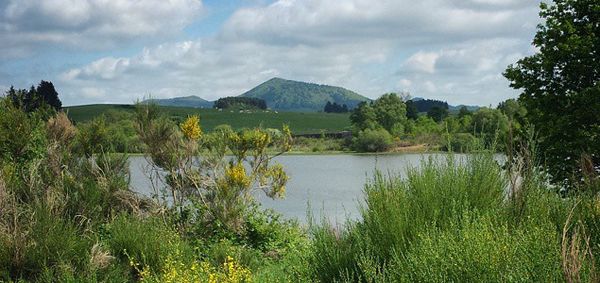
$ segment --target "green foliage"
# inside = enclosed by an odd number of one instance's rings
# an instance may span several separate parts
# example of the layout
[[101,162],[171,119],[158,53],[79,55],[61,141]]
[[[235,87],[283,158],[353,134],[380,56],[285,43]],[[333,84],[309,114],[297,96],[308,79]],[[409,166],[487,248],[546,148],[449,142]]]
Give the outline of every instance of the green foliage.
[[148,266],[152,269],[159,270],[163,267],[164,260],[170,255],[180,252],[184,254],[187,258],[193,258],[193,249],[186,243],[182,239],[177,232],[168,225],[164,223],[162,219],[153,217],[145,219],[124,215],[118,215],[111,223],[104,226],[104,239],[111,251],[111,253],[121,259],[124,263],[129,264],[130,260],[143,266]]
[[485,143],[485,145],[489,148],[496,146],[504,146],[507,136],[509,123],[508,124],[508,119],[500,110],[487,108],[481,108],[473,114],[470,128],[470,132],[481,137]]
[[58,97],[58,94],[51,82],[45,81],[42,80],[36,88],[32,85],[29,90],[22,89],[16,90],[12,86],[6,93],[7,98],[12,102],[14,106],[23,110],[28,113],[38,111],[48,112],[61,110],[62,103]]
[[407,120],[406,115],[406,107],[403,101],[397,94],[393,93],[389,93],[383,95],[373,102],[372,106],[375,113],[377,123],[389,132],[391,132],[393,127],[398,124],[403,124]]
[[371,104],[366,102],[362,102],[353,110],[350,116],[350,120],[355,130],[373,129],[377,127],[377,115],[374,109]]
[[466,106],[462,106],[459,111],[458,116],[460,118],[462,118],[468,116],[472,114],[471,111],[470,112]]
[[600,48],[599,19],[600,3],[594,0],[557,0],[550,4],[542,3],[540,15],[544,22],[539,27],[532,43],[540,52],[519,60],[516,64],[509,66],[504,75],[511,81],[511,87],[522,90],[519,100],[527,110],[527,118],[534,126],[540,137],[540,147],[554,181],[570,180],[578,183],[582,174],[577,170],[582,156],[592,156],[594,167],[600,164],[600,149],[598,138],[600,131],[600,116],[597,112],[600,107],[600,75],[597,71],[600,67]]
[[417,109],[418,112],[429,112],[433,107],[437,107],[443,109],[447,109],[449,108],[448,103],[443,101],[431,99],[421,99],[417,100],[413,100],[413,103]]
[[223,109],[260,109],[264,110],[268,108],[265,100],[257,98],[247,97],[225,97],[223,98],[219,98],[214,104],[214,108]]
[[381,128],[377,129],[371,129],[367,128],[367,129],[360,131],[357,136],[353,140],[353,145],[356,150],[366,152],[379,152],[384,151],[391,147],[393,143],[392,137],[386,130]]
[[428,111],[427,112],[427,116],[433,119],[434,121],[439,122],[440,122],[447,117],[448,117],[449,113],[447,109],[436,106],[434,106]]
[[342,104],[343,105],[338,104],[335,102],[332,103],[328,101],[324,107],[323,112],[328,113],[347,113],[349,110],[347,106],[348,105]]
[[416,120],[419,116],[419,112],[413,100],[409,100],[405,102],[407,112],[406,113],[407,118],[412,120]]
[[394,281],[417,282],[474,282],[478,281],[495,282],[557,282],[563,279],[560,264],[560,240],[554,227],[549,225],[513,228],[495,219],[493,215],[473,216],[465,213],[460,221],[456,220],[452,221],[449,228],[443,231],[433,230],[420,233],[415,245],[406,258],[395,258],[393,264],[389,267],[393,273],[392,277]]
[[30,114],[26,113],[13,105],[11,101],[3,98],[0,102],[0,164],[4,161],[8,161],[18,163],[24,163],[42,157],[45,150],[46,139],[44,133],[43,122],[36,113]]
[[243,97],[250,97],[263,99],[271,109],[285,111],[298,111],[317,112],[323,110],[323,106],[328,102],[334,102],[341,105],[346,104],[350,110],[357,106],[359,102],[369,101],[369,99],[349,90],[343,88],[323,85],[286,80],[278,78],[274,78],[269,80],[241,95]]
[[108,152],[110,151],[108,132],[106,124],[104,117],[99,117],[88,123],[79,126],[79,131],[77,137],[78,150],[83,154],[88,157],[90,157],[97,153]]
[[384,281],[394,274],[386,274],[386,270],[402,273],[404,269],[391,268],[395,266],[402,266],[411,255],[414,247],[419,245],[420,237],[429,231],[456,231],[452,227],[456,221],[461,221],[465,213],[488,212],[494,214],[502,211],[505,183],[499,167],[490,154],[469,156],[465,161],[456,160],[450,156],[446,161],[432,159],[425,161],[420,167],[409,170],[406,181],[396,177],[385,178],[380,174],[376,175],[375,179],[365,187],[365,205],[362,209],[362,220],[342,228],[334,228],[327,225],[313,227],[314,242],[309,267],[314,277],[322,282],[331,282],[343,280],[368,281],[376,277]]
[[294,140],[294,145],[292,151],[307,152],[322,152],[341,151],[348,150],[347,147],[346,141],[342,139],[321,138],[317,138],[296,137]]
[[447,151],[459,152],[463,153],[467,153],[480,148],[479,140],[471,134],[467,133],[455,133],[457,134],[452,134],[448,137],[449,139],[448,143],[443,149]]

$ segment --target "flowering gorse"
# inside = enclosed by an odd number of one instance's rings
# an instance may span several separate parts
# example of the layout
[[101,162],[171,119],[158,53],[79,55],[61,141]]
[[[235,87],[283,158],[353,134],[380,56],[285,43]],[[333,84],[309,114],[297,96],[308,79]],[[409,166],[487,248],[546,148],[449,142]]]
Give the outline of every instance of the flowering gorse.
[[199,140],[202,135],[202,131],[200,127],[199,118],[197,115],[192,115],[194,116],[190,116],[183,122],[180,125],[181,130],[185,138],[196,141]]

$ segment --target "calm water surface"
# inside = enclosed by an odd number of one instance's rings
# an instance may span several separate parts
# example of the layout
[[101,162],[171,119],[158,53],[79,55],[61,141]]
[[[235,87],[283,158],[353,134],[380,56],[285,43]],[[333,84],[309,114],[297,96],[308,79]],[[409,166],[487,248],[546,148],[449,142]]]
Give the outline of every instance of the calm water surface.
[[[444,154],[400,154],[396,155],[289,155],[277,157],[276,161],[282,164],[290,177],[287,187],[285,199],[272,200],[260,192],[255,194],[264,207],[271,208],[281,213],[287,218],[295,218],[302,222],[306,222],[309,207],[315,219],[319,219],[324,216],[334,223],[342,223],[348,218],[354,219],[358,217],[359,203],[362,199],[364,184],[372,178],[375,169],[388,173],[404,176],[407,168],[411,166],[417,166],[422,159],[431,157],[440,158]],[[148,163],[144,157],[131,157],[130,161],[131,177],[131,186],[134,191],[149,196],[154,192],[153,185],[148,176]],[[160,187],[160,184],[154,184],[154,187]]]

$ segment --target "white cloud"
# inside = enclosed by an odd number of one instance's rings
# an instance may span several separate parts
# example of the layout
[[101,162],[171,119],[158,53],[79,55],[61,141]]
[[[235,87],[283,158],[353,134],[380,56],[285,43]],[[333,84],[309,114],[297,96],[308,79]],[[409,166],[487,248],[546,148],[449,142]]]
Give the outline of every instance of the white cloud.
[[[194,94],[209,99],[239,94],[273,76],[343,86],[373,98],[399,87],[410,91],[412,95],[447,100],[451,103],[489,104],[515,95],[501,75],[506,65],[531,52],[529,45],[537,19],[536,3],[528,1],[473,0],[469,1],[437,0],[410,1],[406,0],[354,0],[340,1],[318,0],[279,0],[269,5],[240,9],[229,18],[219,33],[211,37],[161,44],[145,48],[134,56],[121,58],[105,57],[85,65],[63,71],[61,78],[69,104],[99,101],[128,102],[150,94],[155,97],[169,97]],[[82,86],[103,91],[96,96],[78,94]],[[79,19],[79,12],[82,8],[73,12]]]
[[162,36],[167,37],[180,31],[200,14],[203,6],[201,0],[145,0],[141,1],[119,0],[9,0],[0,6],[0,51],[4,51],[4,57],[19,56],[24,56],[41,45],[50,44],[66,47],[93,49],[113,47],[123,42],[143,38]]
[[404,64],[408,71],[416,72],[435,73],[435,68],[436,62],[440,56],[440,54],[433,52],[425,52],[419,51],[410,57],[406,60],[405,64]]

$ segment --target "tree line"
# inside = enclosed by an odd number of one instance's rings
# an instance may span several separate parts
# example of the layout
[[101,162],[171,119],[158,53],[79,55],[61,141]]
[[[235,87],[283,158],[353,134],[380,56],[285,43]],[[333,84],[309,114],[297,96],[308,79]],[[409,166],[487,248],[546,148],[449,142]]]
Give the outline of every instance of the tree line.
[[52,82],[42,80],[36,87],[32,86],[28,89],[15,89],[13,85],[6,93],[6,98],[12,101],[13,105],[27,112],[33,112],[42,108],[48,108],[57,111],[62,108],[62,103],[58,96],[59,95]]
[[322,110],[326,113],[347,113],[349,110],[347,105],[345,104],[341,104],[341,105],[334,102],[333,103],[328,101],[324,107],[324,110]]
[[247,108],[254,109],[260,109],[264,110],[267,109],[267,104],[265,100],[257,98],[247,97],[226,97],[220,98],[214,103],[214,108],[221,109],[225,109],[229,108],[238,107],[245,109]]

